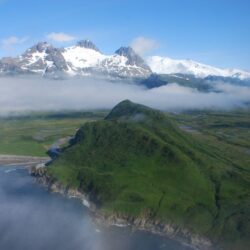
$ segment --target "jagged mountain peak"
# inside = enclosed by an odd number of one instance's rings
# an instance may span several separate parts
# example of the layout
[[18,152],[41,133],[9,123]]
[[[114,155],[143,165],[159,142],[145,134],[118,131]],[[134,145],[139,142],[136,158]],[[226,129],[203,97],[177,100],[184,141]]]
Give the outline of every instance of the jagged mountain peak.
[[82,47],[89,49],[92,49],[96,51],[100,52],[100,51],[96,45],[90,40],[88,39],[84,39],[86,40],[81,40],[77,42],[77,46]]
[[39,53],[43,52],[48,48],[53,48],[53,46],[47,42],[45,41],[43,42],[38,42],[38,43],[34,45],[26,51],[26,53],[28,52],[30,53],[35,52],[39,52]]
[[136,55],[136,53],[133,49],[132,47],[128,46],[129,47],[123,46],[121,47],[117,50],[115,51],[115,55],[116,54],[127,57],[132,55]]
[[44,75],[54,76],[56,72],[56,74],[61,75],[68,71],[69,69],[60,49],[54,47],[47,42],[39,42],[24,52],[22,55],[15,59],[18,67],[18,71],[22,73],[34,73]]
[[166,57],[152,56],[144,59],[131,47],[122,46],[112,55],[106,55],[101,52],[92,41],[87,39],[79,41],[76,45],[60,49],[56,48],[48,42],[39,42],[25,51],[24,53],[17,57],[13,58],[4,58],[0,59],[0,75],[9,74],[30,73],[47,74],[48,70],[59,72],[68,76],[102,75],[106,75],[114,77],[145,78],[150,76],[153,72],[157,74],[175,74],[190,75],[199,78],[205,78],[213,76],[223,77],[249,81],[250,77],[250,72],[234,69],[222,69],[207,65],[191,60],[176,60]]
[[128,59],[126,64],[129,65],[133,65],[138,66],[151,72],[151,70],[142,57],[137,54],[132,47],[128,46],[129,47],[121,46],[117,51],[116,49],[115,54],[126,57]]

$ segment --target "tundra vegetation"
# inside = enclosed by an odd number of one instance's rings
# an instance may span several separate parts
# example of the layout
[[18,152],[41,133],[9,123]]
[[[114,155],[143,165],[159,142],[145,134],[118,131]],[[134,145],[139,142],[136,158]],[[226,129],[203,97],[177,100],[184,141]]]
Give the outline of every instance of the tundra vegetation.
[[[63,150],[63,154],[56,159],[48,168],[49,173],[54,179],[58,180],[66,186],[74,187],[89,195],[90,199],[96,204],[101,211],[107,214],[117,214],[134,217],[138,216],[173,224],[181,228],[186,228],[192,232],[209,237],[217,245],[222,245],[228,249],[248,249],[250,229],[249,218],[250,158],[247,148],[249,144],[242,134],[248,135],[249,117],[242,112],[238,117],[232,120],[230,114],[219,115],[215,113],[169,115],[129,101],[124,101],[119,104],[107,115],[105,119],[86,123],[78,130],[74,139]],[[224,133],[230,135],[232,129],[241,130],[239,134],[229,140],[227,136],[221,136],[220,129],[223,129]],[[193,118],[201,115],[209,118],[197,119]],[[189,129],[196,123],[196,127]]]

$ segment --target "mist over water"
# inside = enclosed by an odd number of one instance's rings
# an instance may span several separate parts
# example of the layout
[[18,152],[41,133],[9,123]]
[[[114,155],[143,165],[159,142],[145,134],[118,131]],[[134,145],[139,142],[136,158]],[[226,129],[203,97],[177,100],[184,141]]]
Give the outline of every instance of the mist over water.
[[86,213],[82,212],[83,208],[79,202],[72,200],[68,201],[57,195],[49,195],[42,189],[32,183],[32,179],[26,175],[25,170],[20,170],[13,172],[7,172],[1,169],[0,194],[0,249],[31,249],[91,249],[95,250],[100,249],[99,243],[93,239],[96,233],[94,227]]
[[34,183],[33,178],[29,176],[27,170],[19,168],[16,170],[9,168],[0,166],[0,250],[87,250],[157,250],[161,249],[174,250],[190,250],[190,248],[173,241],[143,232],[131,232],[129,228],[119,228],[115,227],[109,228],[98,228],[92,221],[87,211],[78,200],[68,199],[57,194],[50,194],[45,189]]
[[246,102],[250,103],[250,86],[239,86],[221,83],[213,83],[214,87],[217,91],[208,93],[200,92],[195,89],[181,86],[174,83],[151,89],[147,89],[143,86],[139,86],[130,81],[111,81],[100,79],[86,78],[80,79],[54,80],[44,79],[37,77],[11,77],[7,78],[0,78],[0,115],[7,115],[12,112],[39,111],[79,110],[100,109],[109,109],[124,99],[128,99],[157,109],[173,111],[177,110],[194,109],[207,109],[211,108],[220,109],[229,109],[243,106]]

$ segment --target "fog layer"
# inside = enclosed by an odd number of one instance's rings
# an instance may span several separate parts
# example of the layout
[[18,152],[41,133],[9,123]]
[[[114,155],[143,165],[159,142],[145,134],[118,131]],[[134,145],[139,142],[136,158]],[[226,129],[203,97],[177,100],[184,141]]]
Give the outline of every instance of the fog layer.
[[68,110],[111,108],[119,102],[125,99],[129,99],[135,102],[141,103],[152,107],[164,110],[173,110],[203,108],[220,108],[225,109],[241,106],[250,101],[250,87],[244,86],[237,86],[219,83],[214,83],[218,92],[203,93],[191,88],[180,86],[174,83],[164,86],[152,89],[147,89],[142,86],[135,85],[130,83],[112,82],[101,80],[86,79],[72,80],[48,80],[37,78],[0,78],[0,114],[4,114],[15,111],[40,111],[69,109]]

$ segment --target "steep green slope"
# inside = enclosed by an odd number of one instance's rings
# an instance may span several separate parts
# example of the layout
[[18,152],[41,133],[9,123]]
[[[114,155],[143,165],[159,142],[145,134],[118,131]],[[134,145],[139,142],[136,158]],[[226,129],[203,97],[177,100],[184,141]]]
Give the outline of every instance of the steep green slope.
[[163,113],[128,101],[123,101],[112,110],[105,120],[87,123],[78,131],[75,138],[70,147],[66,148],[61,156],[49,166],[48,170],[51,176],[68,186],[76,187],[89,194],[91,200],[95,202],[101,210],[107,213],[117,213],[132,216],[143,216],[153,219],[160,219],[164,222],[170,222],[182,228],[187,228],[192,232],[207,236],[220,244],[227,244],[227,249],[247,249],[248,237],[250,233],[249,222],[249,171],[250,167],[236,163],[211,146],[178,129],[176,125]]

